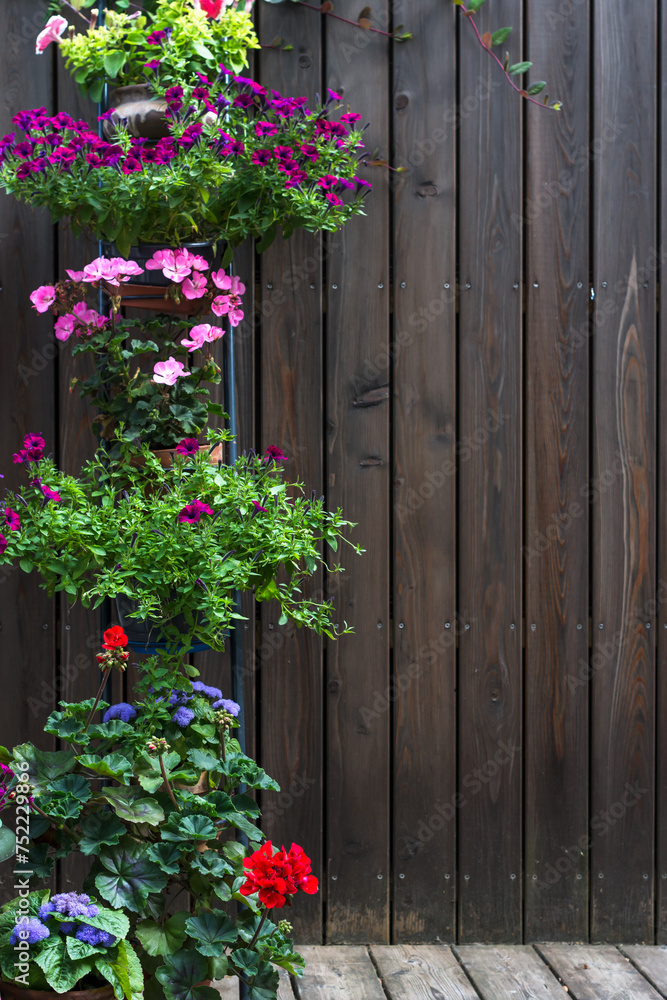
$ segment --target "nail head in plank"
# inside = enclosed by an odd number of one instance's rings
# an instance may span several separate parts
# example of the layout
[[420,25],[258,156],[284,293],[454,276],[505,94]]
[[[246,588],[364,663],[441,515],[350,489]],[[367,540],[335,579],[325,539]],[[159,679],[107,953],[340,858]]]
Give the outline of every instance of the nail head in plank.
[[661,1000],[660,995],[626,958],[615,947],[575,945],[553,945],[541,944],[535,948],[578,1000]]
[[623,954],[629,957],[631,961],[656,989],[667,996],[667,946],[623,945],[620,949]]
[[305,975],[295,983],[299,1000],[381,1000],[385,1000],[385,995],[365,947],[357,946],[308,946],[298,948],[305,960]]
[[371,954],[377,966],[383,985],[391,1000],[432,1000],[437,997],[441,1000],[478,1000],[478,995],[465,975],[449,947],[434,945],[400,946],[372,946]]
[[563,1000],[564,990],[547,966],[542,962],[533,949],[527,946],[505,946],[470,945],[459,947],[455,950],[483,1000],[532,1000],[536,997],[546,1000]]

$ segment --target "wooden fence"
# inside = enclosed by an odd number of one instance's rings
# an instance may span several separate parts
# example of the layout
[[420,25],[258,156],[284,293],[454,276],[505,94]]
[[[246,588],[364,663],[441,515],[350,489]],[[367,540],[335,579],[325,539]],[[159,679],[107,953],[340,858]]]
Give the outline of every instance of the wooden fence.
[[[666,137],[663,66],[667,27],[656,0],[488,0],[479,15],[480,27],[515,26],[508,44],[512,61],[529,58],[564,107],[558,115],[526,105],[512,92],[450,0],[397,0],[373,14],[377,26],[407,25],[415,40],[401,45],[291,3],[257,2],[261,41],[283,37],[294,50],[263,49],[256,65],[261,80],[285,92],[310,95],[328,85],[370,123],[365,148],[405,172],[373,168],[368,213],[325,241],[302,233],[256,257],[244,246],[235,264],[249,288],[249,319],[237,331],[240,447],[279,445],[292,457],[286,469],[355,519],[364,557],[342,555],[346,571],[334,594],[341,619],[353,624],[356,633],[333,644],[279,626],[272,606],[248,607],[244,636],[250,746],[284,789],[265,798],[265,831],[276,842],[300,842],[313,857],[322,892],[295,907],[294,924],[300,941],[667,941],[667,744],[667,463],[659,459],[667,418],[656,387],[667,380],[666,331],[657,306],[667,215],[658,169]],[[55,348],[49,322],[29,309],[29,291],[84,261],[87,251],[64,230],[4,197],[0,198],[1,418],[4,485],[18,481],[10,457],[27,431],[42,431],[65,468],[75,470],[94,446],[85,409],[69,394],[70,352]],[[94,616],[49,599],[18,571],[3,573],[0,642],[2,652],[1,743],[39,737],[56,699],[92,693],[99,625]],[[2,132],[17,109],[42,105],[90,114],[50,55],[34,57],[34,36],[45,19],[46,0],[0,0]],[[207,676],[228,679],[226,659],[200,657]],[[355,19],[361,0],[336,0],[336,13]],[[62,865],[61,884],[76,879],[76,870]]]

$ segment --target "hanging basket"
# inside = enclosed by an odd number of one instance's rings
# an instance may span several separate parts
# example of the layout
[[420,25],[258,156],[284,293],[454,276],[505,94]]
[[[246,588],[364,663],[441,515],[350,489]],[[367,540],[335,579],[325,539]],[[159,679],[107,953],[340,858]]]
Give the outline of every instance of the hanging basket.
[[[118,595],[115,599],[116,609],[120,625],[128,638],[128,645],[136,652],[148,654],[154,654],[165,651],[173,644],[168,642],[164,634],[161,630],[162,622],[154,619],[141,620],[130,616],[139,606],[139,602],[124,595]],[[192,653],[209,651],[211,647],[205,643],[195,638],[187,651]],[[185,634],[189,631],[184,615],[178,615],[170,622]]]
[[169,121],[165,115],[167,103],[164,99],[154,97],[148,84],[144,83],[137,83],[114,89],[109,96],[108,106],[113,109],[110,117],[103,122],[103,132],[106,139],[113,140],[119,127],[126,126],[129,133],[134,137],[156,140],[170,136]]
[[[146,269],[146,262],[154,256],[155,252],[166,248],[159,244],[140,244],[131,248],[127,258],[145,269],[143,274],[133,276],[132,282],[121,283],[121,305],[128,308],[145,309],[172,315],[192,316],[201,313],[204,307],[202,301],[198,299],[189,300],[182,295],[178,302],[173,298],[165,296],[165,291],[173,283],[159,271]],[[209,271],[220,265],[225,246],[220,244],[216,252],[210,242],[183,243],[185,249],[204,258],[209,263]],[[120,256],[116,247],[113,243],[103,243],[103,254],[108,257]],[[103,281],[104,288],[109,295],[119,291]]]

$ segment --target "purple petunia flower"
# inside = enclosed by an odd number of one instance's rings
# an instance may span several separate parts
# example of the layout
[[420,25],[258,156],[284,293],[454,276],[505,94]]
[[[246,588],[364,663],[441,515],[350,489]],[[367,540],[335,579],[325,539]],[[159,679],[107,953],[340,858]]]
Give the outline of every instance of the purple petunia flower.
[[195,438],[183,438],[177,445],[175,449],[176,454],[178,454],[191,457],[197,454],[199,450],[199,441]]
[[186,728],[195,717],[195,713],[191,710],[184,707],[179,707],[172,717],[172,721],[182,728]]
[[19,941],[23,941],[29,944],[34,944],[50,936],[50,931],[38,918],[33,917],[26,920],[23,920],[16,924],[10,937],[10,944],[14,945]]
[[108,722],[117,719],[128,723],[136,719],[137,713],[133,706],[127,703],[119,703],[110,707],[103,716],[103,722]]
[[235,702],[230,699],[221,698],[213,703],[211,707],[215,710],[225,710],[235,717],[239,716],[240,706]]
[[179,512],[178,521],[184,523],[197,524],[203,515],[212,515],[213,511],[210,506],[198,500],[196,500],[187,505]]

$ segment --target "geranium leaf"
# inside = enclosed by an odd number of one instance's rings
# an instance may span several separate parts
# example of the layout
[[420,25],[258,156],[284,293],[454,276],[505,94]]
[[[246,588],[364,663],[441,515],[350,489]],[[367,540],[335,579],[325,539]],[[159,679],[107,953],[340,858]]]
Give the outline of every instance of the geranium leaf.
[[132,764],[127,758],[118,753],[113,753],[102,758],[94,754],[81,755],[77,762],[87,769],[101,776],[112,778],[127,786],[132,775]]
[[167,878],[157,865],[148,858],[147,847],[127,838],[118,845],[101,852],[98,859],[100,866],[105,870],[95,876],[95,884],[102,896],[115,908],[125,908],[137,912],[142,912],[149,894],[162,891],[167,882]]
[[145,951],[151,956],[162,956],[174,954],[182,947],[186,937],[185,922],[187,918],[187,913],[173,915],[163,926],[154,920],[144,920],[137,925],[136,932],[138,938]]
[[277,971],[273,969],[269,963],[262,963],[259,971],[249,985],[248,990],[248,996],[249,1000],[272,1000],[276,995],[279,983],[279,975]]
[[182,849],[175,843],[166,843],[162,842],[150,846],[148,852],[149,858],[157,864],[166,874],[176,874],[179,870],[179,864]]
[[100,797],[109,803],[120,818],[126,822],[145,823],[155,827],[164,821],[164,812],[157,800],[145,796],[143,790],[134,786],[126,788],[104,788]]
[[166,958],[164,965],[157,969],[155,974],[158,981],[162,984],[167,1000],[219,1000],[219,993],[210,987],[199,985],[206,976],[208,969],[208,964],[205,958],[193,950],[182,950],[173,955]]
[[116,845],[125,833],[125,826],[115,814],[108,813],[94,813],[84,818],[81,824],[83,836],[79,844],[80,849],[84,855],[96,854],[101,845]]
[[201,954],[208,957],[218,957],[222,955],[226,945],[235,943],[238,937],[238,931],[234,923],[223,913],[204,913],[197,917],[190,917],[186,922],[186,928],[189,935],[197,941],[197,951]]
[[206,816],[190,814],[184,816],[179,813],[172,813],[161,830],[162,840],[167,841],[199,842],[216,839],[217,830],[212,821]]
[[53,752],[40,750],[29,743],[14,747],[13,753],[16,760],[25,761],[28,765],[29,780],[38,792],[44,790],[49,782],[58,778],[72,771],[76,760],[75,754],[70,750],[57,751]]

